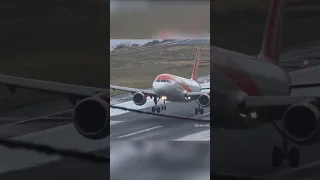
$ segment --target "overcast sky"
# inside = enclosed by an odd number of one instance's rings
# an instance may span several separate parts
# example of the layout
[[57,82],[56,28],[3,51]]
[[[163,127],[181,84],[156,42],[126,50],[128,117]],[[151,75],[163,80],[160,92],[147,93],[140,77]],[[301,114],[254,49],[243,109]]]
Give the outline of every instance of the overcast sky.
[[130,0],[122,1],[110,0],[110,12],[112,13],[118,11],[137,10],[144,10],[148,8],[148,3],[143,0],[136,0],[134,1]]

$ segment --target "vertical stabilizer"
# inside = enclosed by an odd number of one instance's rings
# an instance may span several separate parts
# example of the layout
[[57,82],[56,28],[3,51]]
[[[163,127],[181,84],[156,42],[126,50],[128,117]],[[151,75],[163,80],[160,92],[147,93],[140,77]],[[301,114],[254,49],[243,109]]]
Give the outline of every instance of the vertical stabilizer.
[[198,48],[196,52],[196,53],[193,69],[191,79],[195,81],[197,81],[198,77],[199,62],[199,58],[200,48]]
[[282,27],[283,12],[284,0],[271,0],[271,4],[268,17],[265,31],[262,46],[260,52],[258,56],[258,59],[264,60],[277,64],[279,63],[281,43]]

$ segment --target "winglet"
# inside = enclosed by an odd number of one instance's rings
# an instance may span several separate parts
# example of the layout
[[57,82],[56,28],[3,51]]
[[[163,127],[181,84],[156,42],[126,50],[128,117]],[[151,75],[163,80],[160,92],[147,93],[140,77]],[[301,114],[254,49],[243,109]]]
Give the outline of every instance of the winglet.
[[197,48],[195,59],[192,73],[191,79],[195,81],[197,81],[198,77],[199,62],[199,60],[200,48]]
[[284,0],[271,0],[271,4],[268,17],[262,45],[258,58],[259,59],[263,60],[270,61],[275,64],[278,64],[279,62],[281,44],[282,26],[283,12]]

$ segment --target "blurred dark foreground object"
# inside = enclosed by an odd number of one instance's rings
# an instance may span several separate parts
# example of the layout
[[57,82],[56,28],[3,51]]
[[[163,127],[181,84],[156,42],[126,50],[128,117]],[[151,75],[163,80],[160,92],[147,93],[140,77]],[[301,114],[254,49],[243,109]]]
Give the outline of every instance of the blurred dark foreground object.
[[15,0],[9,1],[0,1],[0,47],[7,49],[18,49],[48,48],[52,49],[57,48],[96,48],[105,44],[106,38],[101,38],[105,35],[109,25],[107,20],[109,12],[109,8],[106,0],[54,0],[43,1],[37,0],[28,0],[30,1]]
[[266,180],[268,179],[260,178],[249,177],[233,175],[220,173],[211,173],[210,178],[212,180]]

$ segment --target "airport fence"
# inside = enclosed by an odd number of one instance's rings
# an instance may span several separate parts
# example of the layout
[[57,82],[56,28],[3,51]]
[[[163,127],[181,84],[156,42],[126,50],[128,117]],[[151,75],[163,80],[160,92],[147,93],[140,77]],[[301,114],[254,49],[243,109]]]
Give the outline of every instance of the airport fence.
[[171,45],[175,45],[181,43],[187,42],[191,40],[190,39],[186,39],[184,40],[179,40],[168,42],[163,43],[154,45],[153,46],[149,46],[143,47],[133,48],[129,50],[125,50],[116,52],[110,52],[110,56],[115,56],[127,54],[140,52],[154,48],[163,47]]

